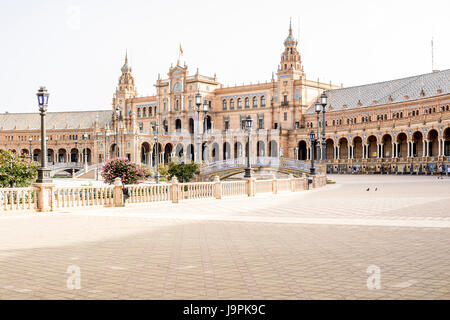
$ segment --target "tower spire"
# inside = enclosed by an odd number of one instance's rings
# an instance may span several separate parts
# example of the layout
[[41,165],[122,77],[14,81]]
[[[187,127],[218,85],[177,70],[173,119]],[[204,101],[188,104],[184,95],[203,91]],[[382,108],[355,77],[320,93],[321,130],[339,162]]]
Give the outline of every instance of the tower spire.
[[289,31],[289,35],[292,35],[292,19],[290,16],[290,24]]
[[128,64],[128,57],[127,48],[126,50],[125,63],[127,66]]

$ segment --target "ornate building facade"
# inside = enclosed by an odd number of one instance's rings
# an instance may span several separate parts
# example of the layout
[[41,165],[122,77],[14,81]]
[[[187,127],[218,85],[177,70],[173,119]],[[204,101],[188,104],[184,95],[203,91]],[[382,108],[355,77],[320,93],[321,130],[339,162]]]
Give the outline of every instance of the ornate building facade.
[[[115,157],[127,157],[134,162],[153,165],[158,156],[160,162],[168,162],[172,156],[207,162],[246,157],[248,136],[245,130],[245,119],[250,116],[254,124],[251,132],[250,152],[252,156],[294,158],[300,160],[311,160],[312,153],[309,133],[325,126],[326,159],[318,158],[327,162],[329,172],[357,171],[424,172],[441,164],[447,164],[450,154],[450,70],[442,71],[395,80],[348,88],[307,80],[297,42],[290,27],[277,71],[268,82],[224,88],[215,76],[205,76],[198,73],[191,74],[187,66],[178,63],[170,68],[166,78],[157,77],[155,96],[138,96],[131,68],[126,57],[112,102],[112,110],[48,113],[48,158],[53,166],[85,163],[95,165]],[[40,160],[39,125],[39,114],[0,114],[0,147],[29,155],[36,160]],[[329,96],[325,122],[317,119],[313,104],[324,91]],[[203,103],[198,107],[196,97],[200,93]]]

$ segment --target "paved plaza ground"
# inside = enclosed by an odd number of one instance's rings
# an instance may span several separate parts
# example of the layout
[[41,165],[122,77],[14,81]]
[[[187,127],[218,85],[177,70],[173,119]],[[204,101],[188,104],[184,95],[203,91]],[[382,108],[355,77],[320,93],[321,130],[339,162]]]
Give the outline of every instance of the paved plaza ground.
[[[116,209],[104,209],[58,212],[51,214],[24,214],[0,217],[0,299],[376,299],[450,299],[450,179],[439,180],[434,177],[412,176],[331,176],[337,183],[320,190],[297,193],[259,195],[254,198],[237,197],[220,200],[192,200],[178,204],[162,203]],[[76,275],[67,273],[68,269],[80,273],[80,289],[69,290],[67,284],[76,284]],[[366,285],[374,275],[379,275],[379,288]]]

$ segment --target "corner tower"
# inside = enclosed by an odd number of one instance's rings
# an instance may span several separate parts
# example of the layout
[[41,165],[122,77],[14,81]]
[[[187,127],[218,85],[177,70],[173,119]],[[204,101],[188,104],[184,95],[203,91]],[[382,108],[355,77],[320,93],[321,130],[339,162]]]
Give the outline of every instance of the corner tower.
[[124,117],[130,116],[131,110],[131,103],[128,104],[126,100],[134,98],[137,96],[134,79],[132,75],[132,69],[129,65],[127,52],[126,55],[124,64],[121,69],[121,74],[118,85],[115,92],[113,100],[113,107],[114,111],[117,106],[120,108],[121,115]]
[[289,34],[284,43],[285,49],[281,56],[281,60],[280,64],[278,68],[278,77],[284,77],[282,78],[290,77],[294,79],[299,79],[304,77],[303,67],[302,65],[301,56],[298,50],[297,51],[298,42],[293,36],[292,27],[292,23],[290,23],[289,30]]

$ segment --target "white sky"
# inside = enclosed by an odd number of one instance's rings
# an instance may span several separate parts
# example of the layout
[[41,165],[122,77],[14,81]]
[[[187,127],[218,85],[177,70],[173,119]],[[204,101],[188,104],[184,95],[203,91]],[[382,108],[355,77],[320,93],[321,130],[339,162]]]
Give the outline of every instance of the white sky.
[[272,71],[276,71],[287,35],[290,15],[292,17],[294,33],[298,38],[298,22],[300,17],[300,34],[299,45],[307,78],[351,86],[431,72],[431,38],[434,34],[435,52],[435,69],[450,69],[450,0],[366,1],[337,0],[306,1],[300,0],[254,1],[242,0],[214,1],[94,0],[90,1],[76,0],[0,0],[0,60],[3,64],[0,76],[0,112],[37,112],[35,93],[40,85],[45,85],[51,93],[49,111],[109,109],[126,50],[128,50],[139,95],[155,94],[154,85],[159,72],[165,78],[171,64],[177,61],[180,41],[184,51],[183,64],[185,60],[192,74],[199,68],[201,74],[213,76],[216,72],[220,83],[230,85],[270,80]]

